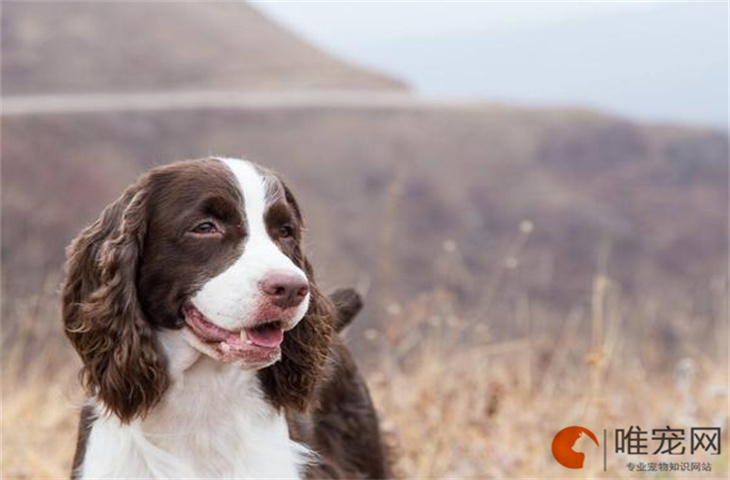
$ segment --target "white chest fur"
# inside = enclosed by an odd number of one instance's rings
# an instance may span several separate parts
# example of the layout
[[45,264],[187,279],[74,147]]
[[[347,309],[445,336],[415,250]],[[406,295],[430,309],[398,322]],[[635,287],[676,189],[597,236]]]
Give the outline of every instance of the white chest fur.
[[161,403],[142,420],[136,420],[124,426],[114,417],[101,416],[94,422],[88,441],[85,458],[81,468],[81,478],[299,478],[310,454],[306,448],[290,439],[287,424],[283,413],[275,411],[264,398],[256,374],[218,363],[206,357],[200,357],[183,374],[177,375]]

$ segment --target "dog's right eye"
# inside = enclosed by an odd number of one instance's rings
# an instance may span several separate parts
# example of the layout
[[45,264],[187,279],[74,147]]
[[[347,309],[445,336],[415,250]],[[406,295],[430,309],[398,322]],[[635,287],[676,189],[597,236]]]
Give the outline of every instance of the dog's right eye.
[[216,225],[213,222],[207,221],[199,224],[194,227],[191,231],[197,234],[211,234],[218,233],[219,231]]

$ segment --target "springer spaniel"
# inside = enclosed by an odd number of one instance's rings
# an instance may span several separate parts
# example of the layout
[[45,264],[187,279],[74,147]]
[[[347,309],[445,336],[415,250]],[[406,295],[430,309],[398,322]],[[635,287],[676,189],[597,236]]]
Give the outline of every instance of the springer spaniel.
[[82,410],[72,478],[386,478],[387,468],[376,415],[366,386],[337,333],[360,310],[360,298],[351,290],[340,290],[329,299],[320,291],[301,246],[303,229],[302,214],[289,188],[273,173],[245,160],[212,158],[174,163],[151,170],[131,186],[73,241],[68,250],[68,274],[63,294],[63,318],[66,333],[84,363],[81,376],[90,397]]

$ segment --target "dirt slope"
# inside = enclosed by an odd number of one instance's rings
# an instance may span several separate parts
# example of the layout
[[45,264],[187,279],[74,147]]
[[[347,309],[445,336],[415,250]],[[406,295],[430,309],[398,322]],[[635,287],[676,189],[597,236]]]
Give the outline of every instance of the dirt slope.
[[175,89],[285,89],[290,88],[403,89],[402,83],[384,75],[351,65],[325,54],[266,18],[249,5],[242,3],[150,2],[7,2],[2,5],[2,86],[4,95],[51,93],[168,90]]

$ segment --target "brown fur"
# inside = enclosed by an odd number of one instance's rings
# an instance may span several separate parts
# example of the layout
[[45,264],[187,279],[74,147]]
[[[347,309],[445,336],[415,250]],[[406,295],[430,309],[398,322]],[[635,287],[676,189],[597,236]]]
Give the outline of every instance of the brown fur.
[[[357,478],[380,479],[389,477],[388,461],[385,448],[381,441],[378,418],[366,385],[349,350],[336,338],[330,358],[332,370],[327,381],[323,383],[318,393],[319,405],[307,416],[299,416],[293,422],[311,426],[302,430],[302,439],[320,455],[320,461],[311,465],[306,474],[308,478]],[[346,308],[347,304],[339,304]]]
[[100,218],[78,236],[68,249],[68,280],[64,288],[62,313],[66,333],[83,361],[81,376],[88,393],[99,397],[115,415],[125,422],[153,407],[160,399],[168,385],[165,362],[159,351],[152,327],[143,314],[137,299],[136,278],[142,244],[147,226],[145,205],[148,195],[147,178],[143,178],[124,192],[121,198],[105,209]]

